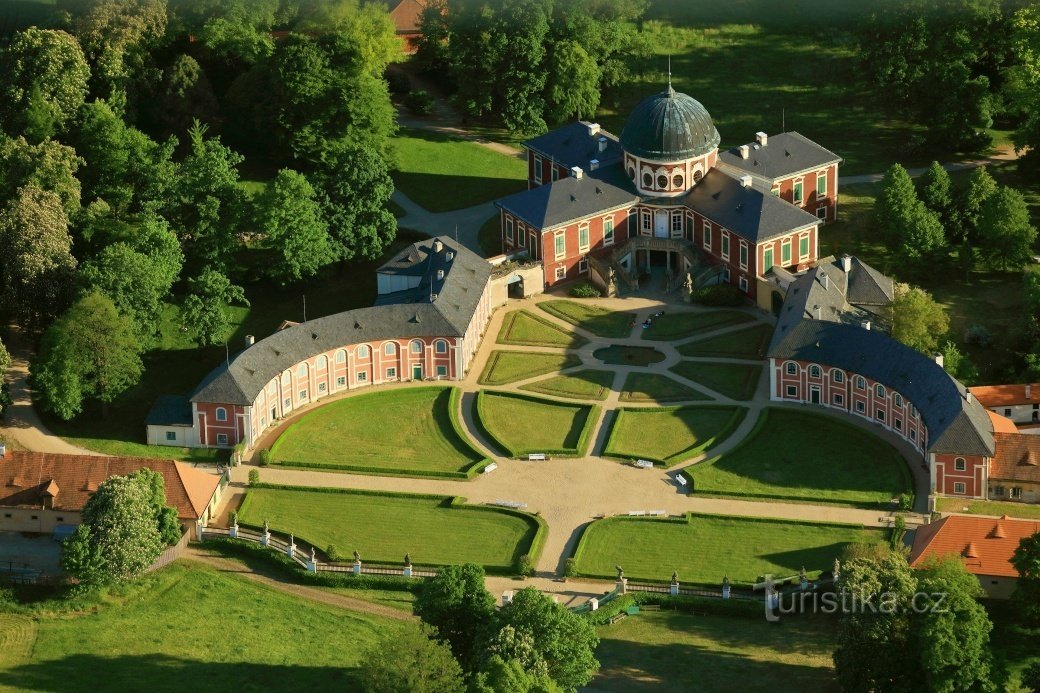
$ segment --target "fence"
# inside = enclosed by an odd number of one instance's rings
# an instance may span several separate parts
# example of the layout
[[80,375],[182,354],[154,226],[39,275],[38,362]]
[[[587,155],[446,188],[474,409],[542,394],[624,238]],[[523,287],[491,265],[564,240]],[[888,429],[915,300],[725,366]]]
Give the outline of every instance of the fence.
[[145,572],[151,572],[162,568],[176,560],[187,546],[189,539],[189,532],[184,532],[181,538],[177,543],[166,548]]

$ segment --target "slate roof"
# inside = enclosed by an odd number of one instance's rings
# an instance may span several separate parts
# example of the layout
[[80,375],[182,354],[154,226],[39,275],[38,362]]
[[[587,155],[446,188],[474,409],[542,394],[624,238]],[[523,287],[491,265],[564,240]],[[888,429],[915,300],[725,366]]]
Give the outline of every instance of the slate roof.
[[[602,167],[621,161],[623,151],[617,137],[600,129],[596,135],[590,135],[589,123],[585,121],[575,121],[523,142],[524,146],[549,159],[568,168],[577,166],[587,170],[591,168],[590,161],[596,159]],[[605,142],[605,151],[599,151],[601,137]]]
[[994,481],[1023,482],[1040,483],[1040,436],[1028,434],[1004,432],[994,433],[996,453],[989,466],[989,478]]
[[[876,330],[868,330],[860,326],[861,314],[845,300],[838,282],[830,281],[834,265],[822,264],[806,272],[789,287],[768,352],[769,357],[779,360],[791,359],[827,364],[862,375],[899,392],[917,408],[929,432],[928,450],[937,453],[954,453],[992,456],[994,452],[993,425],[984,409],[975,398],[965,399],[967,389],[931,359]],[[827,273],[829,286],[824,289],[820,274]],[[820,318],[813,318],[818,305]]]
[[180,426],[193,426],[191,404],[187,397],[180,395],[164,395],[157,398],[145,419],[145,425]]
[[[491,273],[491,267],[485,260],[447,236],[415,243],[377,271],[394,273],[403,270],[406,256],[412,257],[435,273],[437,268],[446,268],[443,282],[428,274],[417,289],[383,295],[379,305],[344,312],[312,320],[280,330],[233,356],[229,364],[221,364],[205,377],[190,397],[190,401],[250,405],[265,385],[284,370],[317,354],[351,344],[375,340],[437,336],[460,337],[465,335]],[[444,244],[439,257],[430,260],[429,256],[435,239]],[[437,299],[430,303],[430,286],[436,290]],[[445,254],[454,252],[454,259],[448,262]]]
[[[677,199],[682,204],[751,242],[757,243],[800,229],[820,224],[819,219],[800,208],[768,193],[753,187],[744,187],[739,180],[714,167],[688,193]],[[653,198],[659,203],[661,198]]]
[[741,158],[738,147],[719,152],[719,158],[722,163],[768,179],[782,178],[795,173],[842,161],[839,156],[797,132],[788,132],[768,136],[766,146],[761,146],[754,142],[749,145],[750,151],[748,160]]
[[605,212],[611,209],[633,205],[639,201],[639,197],[620,165],[616,164],[593,171],[584,171],[581,179],[571,176],[499,199],[496,205],[538,229],[544,230]]
[[643,158],[662,161],[675,161],[704,155],[717,148],[720,141],[720,136],[708,112],[701,103],[689,96],[675,91],[670,84],[664,91],[650,96],[639,103],[630,114],[622,131],[620,139],[623,148],[627,153]]
[[8,451],[0,460],[0,506],[41,508],[46,495],[48,506],[56,510],[80,511],[92,493],[109,477],[128,475],[142,468],[148,468],[160,473],[164,479],[167,504],[176,509],[181,520],[195,521],[203,514],[219,485],[221,477],[172,460],[84,455],[74,455],[19,451]]
[[917,567],[933,556],[958,555],[970,574],[1016,578],[1018,574],[1010,560],[1021,540],[1040,531],[1040,521],[1016,519],[1005,516],[994,518],[960,515],[950,515],[936,522],[925,525],[917,529],[909,561],[911,566]]

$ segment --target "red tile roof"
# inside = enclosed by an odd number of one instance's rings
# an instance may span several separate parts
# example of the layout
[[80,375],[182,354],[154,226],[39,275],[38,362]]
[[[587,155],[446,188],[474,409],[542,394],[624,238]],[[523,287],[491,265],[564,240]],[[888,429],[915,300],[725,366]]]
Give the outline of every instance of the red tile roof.
[[176,509],[181,520],[196,521],[204,512],[220,483],[220,477],[172,460],[120,457],[57,454],[20,451],[8,451],[0,461],[0,506],[43,508],[45,500],[47,507],[57,510],[81,511],[89,497],[103,481],[113,476],[124,476],[144,467],[160,473],[164,479],[168,505]]
[[993,425],[994,432],[1013,433],[1017,433],[1018,429],[1016,425],[1012,420],[988,410],[986,411]]
[[989,467],[989,476],[991,480],[1040,482],[1040,436],[1029,434],[995,433],[994,438],[996,450]]
[[389,13],[398,34],[418,34],[420,30],[419,23],[425,5],[417,0],[400,0],[391,8]]
[[[970,387],[968,389],[984,407],[991,407],[1010,406],[1024,404],[1040,403],[1040,383],[1026,384],[995,385]],[[1029,388],[1029,397],[1026,396],[1026,388]]]
[[911,566],[917,567],[931,556],[958,555],[969,572],[978,575],[1018,578],[1018,574],[1009,561],[1022,539],[1040,531],[1040,521],[1013,519],[1007,517],[995,518],[961,515],[950,515],[937,522],[926,525],[917,530],[910,558]]

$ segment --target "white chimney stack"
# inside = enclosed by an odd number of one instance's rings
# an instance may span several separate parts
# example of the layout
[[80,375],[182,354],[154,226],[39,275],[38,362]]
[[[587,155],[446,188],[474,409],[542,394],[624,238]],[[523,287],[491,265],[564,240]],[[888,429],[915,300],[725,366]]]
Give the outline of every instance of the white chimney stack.
[[865,330],[870,331],[871,329],[871,321],[867,320],[866,320],[862,322],[862,325]]
[[822,319],[822,308],[818,305],[814,305],[812,309],[812,314],[814,319],[818,320]]
[[580,180],[583,178],[583,171],[579,166],[575,166],[570,169],[570,175],[574,178]]
[[756,141],[759,145],[763,147],[767,146],[768,138],[767,133],[760,131],[755,134]]
[[845,273],[850,273],[852,266],[852,256],[846,254],[841,257],[841,267]]
[[971,403],[972,401],[972,394],[970,391],[966,390],[964,396],[966,402]]
[[1025,388],[1025,397],[1028,401],[1031,397],[1031,385],[1026,383]]
[[0,443],[0,459],[1,459],[5,458],[6,454],[6,447],[4,443]]
[[825,290],[829,288],[829,279],[826,273],[820,271],[819,275],[819,279],[821,284]]
[[606,151],[608,145],[608,141],[606,137],[600,136],[598,139],[598,152],[602,152]]
[[738,147],[741,158],[745,160],[749,158],[750,149],[749,145],[741,145]]
[[600,125],[597,123],[590,123],[587,125],[590,137],[594,137],[598,135],[600,131]]
[[255,335],[245,335],[245,347],[248,348],[252,346],[255,342]]
[[436,273],[437,280],[443,280],[444,278],[444,274],[445,274],[443,269],[438,269]]
[[944,355],[940,352],[936,352],[934,355],[934,360],[936,364],[943,368],[944,368]]
[[439,239],[435,239],[433,245],[433,249],[435,253],[439,254],[443,249],[443,243]]
[[740,183],[743,188],[750,188],[752,185],[752,177],[749,175],[745,175],[740,177]]
[[590,171],[594,171],[598,169],[600,164],[599,160],[594,158],[589,161],[589,167]]

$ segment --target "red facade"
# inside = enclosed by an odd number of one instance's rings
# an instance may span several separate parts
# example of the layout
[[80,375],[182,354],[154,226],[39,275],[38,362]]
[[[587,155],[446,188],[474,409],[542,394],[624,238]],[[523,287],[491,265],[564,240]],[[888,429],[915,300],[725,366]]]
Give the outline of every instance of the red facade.
[[[776,180],[773,185],[773,189],[779,193],[779,197],[791,203],[796,204],[825,223],[830,223],[837,220],[838,174],[838,164],[832,164],[824,168]],[[802,185],[802,200],[799,204],[795,202],[795,186],[799,181]],[[823,194],[818,194],[818,181],[820,177],[825,178]]]
[[935,454],[933,462],[934,491],[938,494],[979,498],[987,498],[988,458],[968,455],[947,455]]

